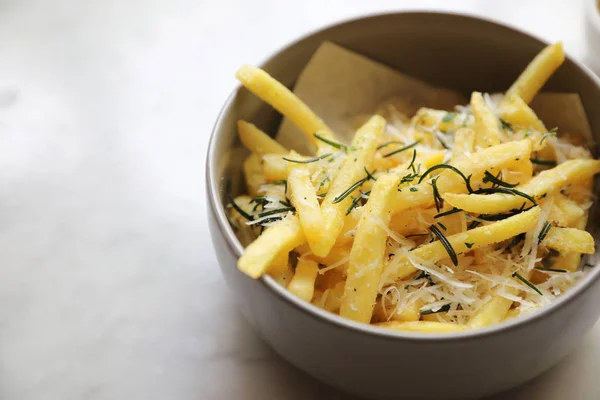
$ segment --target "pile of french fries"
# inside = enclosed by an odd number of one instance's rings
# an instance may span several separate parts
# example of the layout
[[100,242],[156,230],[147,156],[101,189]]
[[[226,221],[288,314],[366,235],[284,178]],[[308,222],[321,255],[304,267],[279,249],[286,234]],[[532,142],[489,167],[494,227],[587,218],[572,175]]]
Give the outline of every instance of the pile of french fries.
[[[249,244],[237,264],[240,270],[254,279],[268,273],[297,297],[351,320],[393,329],[418,332],[451,332],[484,327],[541,308],[570,288],[581,276],[581,255],[594,253],[594,239],[585,229],[592,198],[593,176],[600,171],[600,161],[593,159],[587,150],[564,141],[557,129],[548,129],[528,104],[565,59],[561,42],[547,47],[532,61],[505,94],[495,101],[480,92],[473,92],[468,106],[449,111],[422,108],[417,114],[392,126],[376,114],[357,130],[351,143],[341,143],[329,127],[289,90],[260,69],[245,65],[236,73],[243,86],[276,109],[299,128],[314,146],[315,155],[303,155],[285,148],[248,121],[238,121],[239,138],[251,153],[242,166],[249,194],[235,197],[230,194],[229,217],[241,240]],[[565,153],[565,147],[576,150]]]

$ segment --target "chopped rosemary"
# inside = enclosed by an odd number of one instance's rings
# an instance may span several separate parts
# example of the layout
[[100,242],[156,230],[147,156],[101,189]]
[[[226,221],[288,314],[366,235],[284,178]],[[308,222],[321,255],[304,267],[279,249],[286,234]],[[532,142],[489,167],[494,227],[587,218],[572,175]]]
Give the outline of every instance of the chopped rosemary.
[[240,207],[236,203],[232,194],[231,182],[229,181],[228,180],[226,187],[227,195],[232,206],[240,215],[249,221],[253,221],[254,219],[252,216],[247,213]]
[[543,135],[541,140],[540,141],[540,145],[543,144],[544,140],[548,137],[555,137],[557,134],[557,127],[554,128],[547,132]]
[[326,197],[327,193],[320,193],[322,194],[317,194],[317,197],[322,198]]
[[274,209],[262,212],[257,215],[261,218],[266,216],[278,214],[290,211],[294,212],[296,208],[292,207],[284,207],[282,208]]
[[515,272],[512,275],[512,277],[516,277],[517,278],[531,288],[538,293],[538,294],[543,295],[543,294],[537,287],[522,276],[519,273]]
[[483,182],[486,183],[491,182],[496,185],[509,188],[513,188],[519,185],[518,184],[511,184],[500,179],[499,176],[495,176],[488,171],[486,170],[484,175]]
[[417,192],[418,190],[419,189],[415,186],[413,186],[408,189],[412,192]]
[[473,221],[468,225],[468,229],[473,229],[480,225],[482,223],[480,222],[475,220]]
[[566,273],[569,271],[562,269],[556,269],[544,267],[535,267],[535,269],[542,271],[549,272]]
[[428,233],[420,233],[418,234],[414,234],[406,235],[405,238],[413,237],[426,236],[430,236],[430,234]]
[[538,243],[541,243],[546,236],[550,229],[552,225],[550,222],[546,221],[543,226],[538,236]]
[[474,244],[475,243],[472,243],[464,242],[465,246],[470,249],[471,249]]
[[426,315],[449,311],[451,306],[449,305],[451,304],[447,304],[434,311],[432,310],[434,309],[425,310],[420,312],[420,315]]
[[437,178],[432,179],[431,185],[433,189],[434,205],[435,203],[436,210],[439,214],[440,209],[444,207],[443,206],[444,202],[442,197],[441,196],[437,187],[437,179],[440,177],[435,177]]
[[586,267],[590,268],[594,268],[596,266],[594,265],[589,263],[585,263],[583,266],[584,268]]
[[445,232],[447,229],[447,227],[443,224],[440,222],[438,222],[438,224]]
[[317,156],[309,159],[303,160],[297,160],[289,159],[285,157],[281,157],[285,160],[289,162],[305,164],[315,162],[328,157],[332,155],[332,153],[328,153],[320,156]]
[[422,272],[416,277],[415,276],[415,280],[417,280],[425,278],[432,287],[433,285],[434,287],[435,283],[432,279],[430,274],[424,271],[420,271]]
[[414,147],[420,143],[421,141],[422,140],[418,140],[410,144],[404,146],[399,149],[398,149],[387,154],[383,155],[383,157],[389,157],[396,154]]
[[449,150],[450,148],[440,136],[442,135],[441,130],[439,133],[435,133],[435,135],[436,139],[437,139],[444,149]]
[[487,221],[499,221],[519,214],[524,211],[527,211],[531,209],[537,205],[532,205],[534,206],[529,207],[526,209],[522,207],[518,209],[512,209],[510,213],[500,214],[482,214],[477,218]]
[[456,213],[463,211],[463,210],[456,208],[452,208],[454,209],[445,212],[439,213],[434,216],[434,218],[439,218]]
[[512,240],[507,246],[507,249],[511,249],[512,248],[522,241],[525,237],[525,233],[521,233],[521,234],[516,235]]
[[458,264],[458,260],[457,255],[452,246],[448,240],[445,236],[440,230],[439,228],[434,225],[429,225],[429,229],[438,239],[442,244],[448,253],[454,265],[457,266]]
[[427,175],[434,171],[438,169],[449,169],[458,174],[462,177],[465,182],[467,188],[470,193],[474,192],[470,184],[470,177],[472,176],[467,177],[459,170],[455,167],[451,165],[447,164],[437,164],[439,165],[435,165],[430,168],[420,177],[419,182],[420,183],[424,180]]
[[514,131],[511,124],[504,120],[505,119],[499,118],[502,128],[509,131],[509,132],[513,133]]
[[315,132],[314,136],[319,140],[335,148],[339,149],[343,151],[347,151],[349,147],[343,144],[329,139],[322,136]]
[[379,150],[392,144],[403,144],[403,142],[397,141],[389,141],[382,144],[377,147],[377,150]]
[[[413,173],[416,174],[416,170],[414,164],[414,163],[416,159],[416,149],[415,151],[414,149],[413,154],[411,161],[409,165],[409,167],[407,167],[407,171],[409,169],[412,169]],[[420,184],[420,181],[419,182]]]
[[474,194],[493,194],[500,193],[514,195],[522,197],[530,201],[535,205],[538,205],[534,198],[527,194],[522,192],[515,189],[498,187],[496,188],[491,188],[479,189],[471,193]]
[[331,203],[336,204],[342,201],[349,195],[352,193],[368,180],[376,180],[376,178],[364,168],[367,175],[366,177],[361,179],[353,184],[347,189],[342,193],[333,199],[335,200]]
[[442,122],[446,123],[450,122],[455,118],[457,114],[453,112],[447,112],[443,118],[442,117]]
[[530,160],[533,164],[547,166],[555,166],[557,165],[556,161],[539,159],[535,158],[530,159]]
[[371,192],[371,191],[364,192],[360,191],[360,195],[355,198],[350,206],[347,210],[345,214],[345,215],[349,215],[352,210],[356,207],[357,207],[358,203],[361,199],[366,198],[368,198],[364,196],[368,196]]

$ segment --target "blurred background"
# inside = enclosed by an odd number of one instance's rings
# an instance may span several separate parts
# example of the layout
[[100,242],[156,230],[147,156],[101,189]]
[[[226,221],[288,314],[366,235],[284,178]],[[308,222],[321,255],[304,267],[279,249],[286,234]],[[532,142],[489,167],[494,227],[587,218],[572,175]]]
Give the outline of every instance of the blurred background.
[[[209,236],[204,195],[205,152],[211,128],[226,97],[236,86],[233,74],[242,63],[257,64],[286,43],[310,31],[344,19],[393,10],[444,10],[486,17],[523,30],[547,41],[563,40],[567,54],[600,71],[600,35],[589,21],[600,20],[593,0],[422,1],[378,0],[279,1],[135,0],[75,1],[0,0],[0,399],[44,399],[341,399],[347,397],[310,379],[279,360],[241,320],[218,269]],[[596,375],[600,361],[600,326],[596,327],[566,361],[536,380],[497,399],[597,399],[600,388]]]

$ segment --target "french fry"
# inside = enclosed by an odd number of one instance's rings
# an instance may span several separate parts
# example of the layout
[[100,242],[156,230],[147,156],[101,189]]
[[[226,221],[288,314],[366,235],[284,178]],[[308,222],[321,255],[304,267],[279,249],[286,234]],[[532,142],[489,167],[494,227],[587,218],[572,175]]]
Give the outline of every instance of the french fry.
[[[539,198],[545,194],[552,192],[570,183],[586,179],[600,172],[600,160],[577,159],[567,161],[549,170],[541,172],[524,185],[517,186],[515,189],[525,194],[535,198]],[[505,212],[514,208],[518,208],[525,202],[530,202],[521,196],[497,193],[487,195],[473,194],[442,193],[442,197],[453,206],[469,212],[485,214],[495,214]]]
[[391,230],[404,236],[413,234],[425,233],[419,230],[423,224],[423,222],[429,225],[433,224],[435,221],[434,216],[438,214],[438,212],[434,207],[429,209],[417,209],[407,210],[394,214],[391,219],[389,226]]
[[369,323],[371,319],[376,298],[383,265],[383,260],[385,255],[387,232],[381,224],[388,225],[391,215],[390,202],[401,177],[393,175],[383,175],[376,181],[358,226],[354,243],[351,251],[346,283],[342,305],[340,311],[341,316],[360,322]]
[[318,139],[313,135],[317,132],[324,132],[329,138],[334,139],[334,135],[324,122],[304,103],[291,91],[264,71],[258,68],[248,65],[244,65],[236,72],[236,78],[250,91],[277,110],[297,126],[314,146],[318,147]]
[[[560,193],[556,193],[554,200],[557,206],[562,212],[564,216],[564,226],[575,227],[575,224],[585,215],[585,211],[575,202],[571,200],[567,197]],[[585,229],[585,225],[581,229]]]
[[267,154],[287,154],[288,150],[273,139],[268,135],[254,125],[240,119],[237,123],[239,137],[244,147],[251,151],[251,152],[260,156]]
[[289,267],[289,252],[284,250],[275,256],[272,262],[267,271],[270,275],[275,276],[281,275],[285,274]]
[[[470,328],[475,329],[481,328],[498,323],[504,320],[509,310],[512,305],[513,301],[501,296],[493,295],[491,300],[480,309],[474,316],[469,323]],[[517,291],[513,288],[508,288],[505,290],[512,292],[511,294],[515,294]]]
[[[534,228],[540,217],[540,210],[538,206],[534,208],[503,220],[453,235],[446,237],[456,254],[464,253],[478,248],[503,241]],[[392,281],[405,278],[419,270],[410,262],[409,257],[426,260],[432,262],[436,262],[449,257],[448,253],[443,244],[439,241],[435,241],[408,252],[407,256],[396,257],[388,264],[386,274],[387,279]],[[471,245],[470,248],[467,243]]]
[[470,128],[459,128],[455,133],[454,141],[454,145],[452,151],[452,157],[454,160],[462,156],[466,153],[471,153],[474,151],[475,141],[475,131]]
[[267,154],[262,156],[262,165],[263,169],[264,177],[267,181],[274,181],[283,180],[287,179],[288,171],[288,162],[284,160],[282,156],[277,154]]
[[311,301],[314,294],[315,281],[319,270],[317,263],[313,260],[300,258],[296,267],[295,274],[287,288],[291,293],[308,302]]
[[501,117],[510,124],[516,127],[519,127],[527,129],[533,129],[539,132],[547,132],[546,127],[524,100],[516,94],[512,94],[505,98],[501,106]]
[[543,50],[533,59],[505,94],[508,99],[513,95],[521,97],[526,103],[530,103],[534,97],[563,62],[565,58],[562,42],[558,42],[548,46]]
[[471,106],[474,118],[475,118],[475,142],[477,146],[484,148],[498,145],[503,135],[500,128],[500,122],[494,113],[486,103],[481,93],[477,92],[473,92],[471,99]]
[[290,192],[290,199],[296,210],[300,223],[312,252],[316,254],[315,249],[318,249],[318,244],[321,239],[322,227],[322,215],[315,188],[312,183],[307,168],[295,168],[290,173],[288,179],[288,185]]
[[406,322],[413,321],[418,321],[421,316],[420,313],[420,307],[422,306],[422,302],[416,301],[391,315],[391,319],[395,321],[402,321]]
[[288,215],[286,218],[269,227],[253,242],[246,248],[244,253],[238,261],[238,268],[243,272],[249,276],[256,279],[264,274],[280,252],[288,252],[302,244],[306,240],[298,219],[295,215]]
[[[487,148],[471,155],[470,157],[464,157],[454,161],[453,165],[466,176],[477,174],[482,175],[486,170],[494,172],[514,163],[523,162],[529,158],[531,150],[531,143],[528,139],[520,141],[510,142]],[[416,207],[429,207],[434,204],[431,178],[419,184],[413,186],[409,189],[403,189],[395,194],[393,213]],[[455,192],[461,193],[467,191],[464,180],[455,172],[444,170],[439,176],[437,185],[440,193]]]
[[448,323],[425,321],[399,322],[400,321],[389,321],[387,322],[379,323],[375,325],[383,328],[402,331],[424,333],[432,334],[435,333],[446,333],[459,332],[467,330],[468,326],[452,323]]
[[263,175],[263,171],[261,163],[260,157],[255,154],[251,154],[251,155],[247,157],[243,164],[243,171],[245,179],[249,194],[254,197],[258,195],[259,188],[263,185],[266,181]]
[[586,231],[573,228],[564,228],[554,227],[550,229],[541,243],[543,246],[562,252],[573,252],[587,254],[595,254],[594,240],[591,234]]
[[369,165],[376,149],[376,139],[382,134],[385,127],[385,120],[378,116],[374,116],[358,130],[352,142],[352,146],[348,149],[348,153],[337,175],[331,184],[328,192],[321,204],[321,209],[323,217],[322,236],[313,251],[317,256],[324,256],[329,253],[344,225],[344,217],[353,200],[352,195],[347,195],[342,199],[345,193],[360,180],[366,176],[366,169]]
[[579,268],[581,261],[581,253],[573,252],[567,252],[565,253],[559,254],[559,256],[553,259],[555,268],[560,269],[566,270],[571,272],[575,272]]

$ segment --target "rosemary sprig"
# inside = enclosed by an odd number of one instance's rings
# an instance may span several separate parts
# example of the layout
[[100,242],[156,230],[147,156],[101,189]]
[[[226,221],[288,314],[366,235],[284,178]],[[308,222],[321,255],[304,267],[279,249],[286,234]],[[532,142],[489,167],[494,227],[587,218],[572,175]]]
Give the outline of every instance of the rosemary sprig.
[[240,207],[236,203],[232,194],[231,182],[229,180],[226,185],[226,190],[229,201],[233,208],[243,217],[249,221],[253,221],[254,219],[252,216],[247,213]]
[[541,140],[540,141],[540,145],[542,145],[545,139],[549,137],[554,137],[558,134],[557,133],[558,128],[556,127],[552,129],[544,134],[543,135]]
[[553,272],[562,273],[566,273],[569,271],[562,269],[556,269],[544,267],[535,267],[535,269],[546,272]]
[[488,171],[486,170],[484,174],[483,182],[486,183],[491,182],[496,185],[508,188],[513,188],[519,185],[518,184],[511,184],[500,179],[499,176],[495,176]]
[[403,142],[397,141],[389,141],[382,144],[377,147],[377,150],[379,150],[388,146],[392,144],[403,144]]
[[[413,152],[413,155],[411,161],[409,165],[409,167],[407,167],[407,171],[408,169],[412,169],[413,173],[416,174],[416,169],[414,165],[414,163],[416,159],[416,155],[417,153],[415,149]],[[419,182],[420,184],[420,181]]]
[[375,181],[377,179],[373,177],[372,173],[369,173],[365,167],[365,171],[367,175],[366,177],[361,179],[353,184],[347,189],[342,193],[333,199],[335,200],[331,203],[336,204],[342,201],[349,195],[352,193],[370,179]]
[[441,144],[444,149],[449,150],[450,148],[440,136],[442,135],[440,130],[440,132],[434,134],[439,143]]
[[435,311],[432,310],[434,309],[425,310],[420,312],[420,315],[426,315],[449,311],[451,306],[450,304],[446,304]]
[[454,265],[457,266],[458,262],[457,255],[452,246],[448,240],[438,227],[434,225],[429,225],[429,229],[438,239],[442,244],[446,250],[450,257]]
[[467,229],[473,229],[480,225],[482,223],[480,222],[475,220],[473,221],[468,225]]
[[287,193],[287,180],[283,179],[281,180],[274,181],[266,184],[270,185],[284,185],[284,193]]
[[447,169],[451,170],[461,176],[465,182],[467,188],[470,193],[474,192],[470,184],[470,180],[471,176],[467,177],[459,170],[455,167],[451,165],[447,164],[437,164],[439,165],[435,165],[430,168],[420,177],[419,182],[420,183],[424,180],[427,175],[434,171],[438,169]]
[[389,157],[396,154],[414,147],[420,143],[421,142],[420,138],[419,140],[404,146],[399,149],[398,149],[387,154],[383,155],[383,157]]
[[440,177],[435,177],[437,178],[432,179],[431,185],[433,189],[434,205],[435,203],[436,210],[439,214],[440,209],[444,207],[443,206],[444,202],[442,197],[441,196],[437,187],[437,179]]
[[445,231],[447,230],[447,228],[443,223],[439,222],[438,221],[438,225]]
[[509,131],[509,132],[513,133],[514,131],[511,124],[504,120],[505,119],[499,118],[502,128]]
[[328,153],[320,156],[317,156],[309,159],[303,160],[297,160],[289,159],[285,157],[281,157],[285,160],[289,162],[305,164],[312,163],[328,157],[332,155],[332,153]]
[[371,192],[371,191],[364,192],[360,191],[360,195],[355,198],[350,206],[347,210],[345,214],[346,216],[349,215],[352,210],[356,207],[357,207],[358,203],[361,199],[368,198],[364,196],[368,196]]
[[439,218],[456,213],[463,211],[463,210],[456,208],[452,208],[454,209],[445,212],[439,213],[434,216],[434,218]]
[[500,193],[514,195],[522,197],[530,201],[535,205],[538,205],[535,199],[527,194],[522,192],[515,189],[498,187],[496,188],[491,188],[479,189],[471,193],[474,194],[493,194]]
[[464,242],[465,246],[470,249],[471,249],[474,244],[475,243],[472,243]]
[[588,263],[584,263],[583,267],[586,268],[584,267],[590,268],[594,268],[595,266],[595,265]]
[[406,235],[405,238],[413,237],[426,236],[430,236],[430,234],[428,233],[417,233],[419,234],[414,234]]
[[516,272],[515,271],[512,275],[512,277],[515,277],[531,288],[539,294],[542,295],[544,294],[533,284],[518,273]]
[[550,222],[546,221],[543,226],[538,236],[538,243],[541,243],[546,236],[552,226],[552,225]]
[[511,213],[503,214],[482,214],[477,218],[487,221],[499,221],[519,214],[522,212],[527,211],[531,209],[537,205],[533,205],[533,206],[526,208],[515,209],[511,210]]
[[512,248],[525,239],[525,233],[521,233],[514,237],[511,242],[507,245],[506,249],[510,249]]
[[290,211],[294,212],[295,211],[296,211],[294,207],[281,207],[283,208],[274,209],[262,212],[258,214],[258,217],[261,218],[266,216],[278,214]]
[[557,165],[556,161],[539,159],[535,158],[530,159],[530,160],[533,164],[547,166],[555,166]]
[[343,151],[347,151],[349,147],[343,144],[324,137],[320,135],[317,132],[313,135],[319,140],[335,148],[339,149]]

